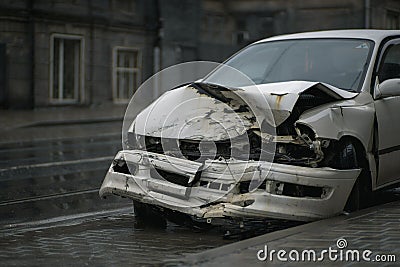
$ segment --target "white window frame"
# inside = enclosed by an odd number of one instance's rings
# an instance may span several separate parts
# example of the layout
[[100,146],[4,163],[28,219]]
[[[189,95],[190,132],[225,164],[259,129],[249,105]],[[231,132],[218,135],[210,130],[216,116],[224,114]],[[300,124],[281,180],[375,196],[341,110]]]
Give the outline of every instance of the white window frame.
[[[49,93],[50,103],[55,104],[68,104],[79,103],[84,102],[84,76],[85,72],[84,67],[84,61],[85,55],[84,51],[85,45],[85,40],[83,36],[79,35],[65,34],[61,34],[57,33],[50,36],[50,69],[49,82]],[[54,69],[54,41],[56,38],[61,39],[76,40],[80,41],[80,59],[74,61],[79,63],[75,64],[75,68],[79,66],[79,77],[76,78],[75,83],[75,99],[62,99],[63,92],[62,83],[59,83],[59,89],[58,96],[53,96],[53,85],[54,75],[53,77]],[[60,53],[59,63],[62,68],[59,68],[60,77],[63,78],[63,68],[64,58]]]
[[[114,103],[119,103],[124,104],[129,102],[131,98],[127,99],[123,98],[118,98],[118,85],[117,74],[119,71],[124,72],[133,72],[137,73],[137,79],[138,87],[140,86],[142,79],[141,75],[142,73],[142,56],[141,51],[139,48],[135,47],[119,46],[114,46],[112,52],[113,63],[112,68],[112,81],[113,79],[112,94]],[[117,64],[118,51],[130,51],[137,52],[137,62],[138,66],[136,68],[132,68],[118,67]]]

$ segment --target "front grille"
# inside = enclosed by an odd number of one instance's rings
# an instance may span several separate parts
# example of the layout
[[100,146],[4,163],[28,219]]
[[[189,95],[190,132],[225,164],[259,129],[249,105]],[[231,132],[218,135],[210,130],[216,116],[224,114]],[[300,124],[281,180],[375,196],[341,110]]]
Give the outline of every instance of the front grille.
[[160,154],[164,154],[163,151],[162,143],[161,142],[161,138],[157,137],[145,136],[145,149],[149,152],[151,152]]
[[180,151],[184,157],[190,160],[197,160],[201,158],[207,158],[216,159],[220,157],[224,158],[229,159],[231,154],[231,145],[229,141],[215,142],[202,142],[200,145],[200,141],[193,141],[179,140],[179,147]]
[[[217,159],[221,158],[229,159],[232,157],[239,158],[245,160],[249,159],[252,160],[258,160],[260,156],[261,139],[258,135],[251,131],[247,133],[250,147],[243,147],[242,151],[238,151],[236,147],[232,148],[231,140],[223,140],[214,142],[212,141],[188,140],[182,139],[181,140],[157,137],[145,136],[145,151],[161,154],[166,154],[177,157],[183,157],[189,160],[196,161],[194,160],[204,161],[207,159]],[[236,143],[236,140],[232,138],[232,143]],[[239,142],[242,142],[242,136]],[[142,137],[138,139],[144,139]]]
[[156,168],[151,168],[150,171],[150,176],[157,179],[164,179],[169,182],[179,185],[184,186],[189,186],[189,177],[175,173]]
[[165,154],[165,152],[162,143],[163,143],[165,147],[169,148],[168,154],[177,156],[181,155],[188,159],[193,161],[202,158],[206,159],[207,158],[216,159],[220,157],[224,158],[229,159],[231,154],[231,146],[230,141],[210,142],[202,142],[195,140],[180,140],[163,138],[161,143],[161,138],[155,137],[145,136],[146,151],[161,154]]
[[[250,188],[251,181],[243,181],[238,184],[239,190],[240,193],[243,194],[248,193],[254,189],[256,188]],[[261,184],[257,186],[257,189],[261,189],[265,190],[266,185],[266,181],[264,180]]]

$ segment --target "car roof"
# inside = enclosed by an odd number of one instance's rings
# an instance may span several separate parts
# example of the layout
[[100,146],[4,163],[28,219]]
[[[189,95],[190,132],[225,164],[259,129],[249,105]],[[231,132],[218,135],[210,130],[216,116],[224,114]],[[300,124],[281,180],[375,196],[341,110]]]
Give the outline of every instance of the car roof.
[[291,34],[276,36],[268,38],[255,42],[256,43],[260,43],[270,41],[284,40],[297,39],[322,38],[346,38],[367,39],[372,40],[379,43],[385,38],[391,36],[400,36],[400,30],[381,30],[361,29],[353,30],[338,30],[320,31],[299,33]]

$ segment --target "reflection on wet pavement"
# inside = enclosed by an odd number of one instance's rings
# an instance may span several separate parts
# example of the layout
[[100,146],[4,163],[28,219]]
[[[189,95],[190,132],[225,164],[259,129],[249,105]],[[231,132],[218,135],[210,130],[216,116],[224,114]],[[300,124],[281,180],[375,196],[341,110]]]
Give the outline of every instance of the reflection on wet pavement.
[[[11,266],[36,265],[76,265],[80,266],[86,264],[107,266],[119,264],[140,265],[159,264],[165,259],[177,258],[186,253],[193,253],[232,242],[223,239],[221,234],[217,229],[206,232],[196,232],[185,227],[168,224],[166,229],[144,228],[135,228],[135,220],[131,200],[112,197],[105,199],[99,199],[98,190],[112,159],[121,146],[120,123],[107,123],[109,124],[73,125],[50,127],[36,127],[2,135],[11,140],[22,140],[15,142],[5,142],[0,144],[0,244],[0,255],[1,265]],[[120,210],[111,213],[115,208]],[[20,135],[24,137],[12,139]]]
[[205,232],[196,232],[190,229],[169,223],[166,229],[144,228],[139,229],[134,227],[135,220],[132,210],[125,209],[124,212],[106,216],[98,216],[86,221],[73,220],[61,225],[48,225],[42,229],[36,226],[24,229],[0,232],[2,236],[0,243],[0,258],[5,266],[18,265],[30,265],[34,264],[47,265],[74,265],[81,266],[86,264],[106,266],[128,264],[134,266],[160,264],[166,260],[179,258],[188,253],[194,253],[233,242],[221,239],[221,234],[216,229]]
[[[101,200],[98,195],[98,190],[114,155],[120,149],[121,145],[119,129],[121,122],[116,123],[84,125],[79,125],[81,129],[77,131],[78,125],[73,125],[52,127],[35,127],[50,135],[59,136],[59,131],[68,129],[86,135],[79,137],[71,137],[44,139],[37,138],[40,133],[33,132],[32,140],[26,140],[27,137],[22,140],[0,144],[0,229],[2,225],[20,223],[73,214],[92,212],[112,208],[118,208],[131,202],[117,198],[113,198],[109,201]],[[112,128],[114,132],[103,133],[95,135],[90,135],[102,127],[108,130]],[[28,133],[32,132],[31,128],[23,128]]]

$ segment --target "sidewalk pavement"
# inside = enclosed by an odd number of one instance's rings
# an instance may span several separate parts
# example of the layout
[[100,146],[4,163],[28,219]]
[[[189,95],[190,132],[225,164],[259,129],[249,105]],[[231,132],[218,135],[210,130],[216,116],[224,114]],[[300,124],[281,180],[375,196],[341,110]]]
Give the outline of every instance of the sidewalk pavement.
[[66,124],[73,124],[93,122],[97,122],[122,121],[127,105],[109,103],[111,104],[105,104],[93,106],[75,106],[53,107],[41,108],[30,110],[0,110],[0,132],[22,127],[43,126]]
[[95,136],[97,137],[111,135],[120,135],[124,116],[127,105],[113,104],[101,104],[103,105],[81,107],[75,106],[55,107],[43,108],[31,110],[0,110],[0,145],[5,144],[48,140],[77,138]]
[[[273,263],[268,259],[263,261],[257,260],[257,253],[261,250],[265,250],[265,244],[269,252],[283,250],[287,252],[284,257],[288,258],[288,253],[292,250],[302,251],[306,249],[314,249],[317,253],[329,248],[338,249],[337,245],[338,239],[343,239],[348,243],[342,250],[344,256],[347,250],[359,250],[361,262],[347,261],[330,261],[327,253],[323,262],[314,262],[314,265],[345,266],[367,266],[371,265],[380,266],[398,266],[400,259],[400,200],[393,202],[377,206],[347,215],[343,215],[267,234],[196,254],[188,256],[172,265],[195,266],[247,266],[288,265],[296,265],[306,266],[313,265],[313,262],[285,262],[277,260],[277,254],[273,254]],[[396,262],[377,263],[374,259],[377,254],[384,255],[395,254]],[[370,258],[375,261],[368,264],[361,259],[363,250],[372,250]],[[264,256],[263,251],[259,256]]]

